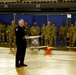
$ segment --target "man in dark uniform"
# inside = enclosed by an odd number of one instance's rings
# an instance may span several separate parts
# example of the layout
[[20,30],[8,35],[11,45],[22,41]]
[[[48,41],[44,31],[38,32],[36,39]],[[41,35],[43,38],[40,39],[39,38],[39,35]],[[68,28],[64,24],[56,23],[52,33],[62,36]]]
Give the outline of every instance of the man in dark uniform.
[[17,47],[16,58],[16,67],[18,67],[18,68],[22,66],[28,66],[24,64],[24,59],[26,51],[26,37],[27,35],[26,30],[24,26],[24,20],[22,19],[20,20],[19,21],[19,26],[15,28],[17,29],[15,29],[16,35],[16,43]]

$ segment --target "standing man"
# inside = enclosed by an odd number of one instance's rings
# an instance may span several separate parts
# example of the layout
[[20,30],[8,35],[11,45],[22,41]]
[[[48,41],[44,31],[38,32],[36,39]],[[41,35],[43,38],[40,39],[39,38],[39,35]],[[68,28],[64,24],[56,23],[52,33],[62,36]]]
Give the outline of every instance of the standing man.
[[4,44],[5,40],[5,26],[3,21],[1,25],[2,26],[1,33],[2,40],[2,44]]
[[[63,41],[66,42],[66,38],[67,28],[65,22],[63,22],[61,27],[60,28],[59,32],[60,36],[60,44],[62,47],[62,43]],[[66,44],[66,43],[65,42],[65,44]]]
[[74,25],[72,23],[71,26],[69,28],[69,34],[70,46],[72,46],[73,36],[75,31],[74,30]]
[[30,35],[30,26],[28,22],[25,22],[25,26],[27,34],[28,35]]
[[[40,29],[36,23],[35,21],[32,27],[31,26],[30,32],[32,36],[38,36],[40,33]],[[32,45],[33,47],[35,42],[34,41],[38,42],[38,43],[37,47],[39,44],[39,38],[36,38],[32,39]]]
[[7,44],[11,43],[10,42],[10,37],[9,39],[10,33],[9,35],[10,31],[10,24],[7,24],[6,31],[6,36]]
[[72,46],[74,46],[76,41],[76,21],[75,23],[74,30],[72,42]]
[[11,51],[13,46],[15,51],[15,46],[16,40],[15,31],[16,25],[14,19],[11,23],[10,30],[10,34],[9,32],[10,36],[9,35],[10,39],[10,49]]
[[21,19],[19,21],[19,26],[15,28],[17,29],[15,29],[16,35],[16,43],[17,47],[16,58],[16,67],[20,68],[22,66],[28,66],[24,64],[24,59],[26,51],[26,37],[27,33],[26,32],[26,28],[24,26],[24,21],[25,20]]
[[[25,21],[25,26],[27,35],[29,36],[30,34],[30,26],[27,21],[26,23]],[[28,38],[27,41],[27,47],[31,46],[28,44],[30,44],[30,40]]]
[[46,25],[44,23],[41,28],[41,45],[44,45],[45,41],[44,39],[46,34],[45,32],[46,28]]
[[32,36],[36,36],[40,34],[40,29],[37,25],[35,21],[32,27],[31,26],[30,32]]
[[47,25],[45,30],[45,34],[46,34],[44,39],[45,41],[45,45],[49,45],[52,46],[52,31],[51,22],[49,21],[48,20]]
[[52,42],[54,45],[55,46],[56,46],[56,42],[58,29],[56,25],[55,24],[54,22],[52,25]]
[[1,43],[1,35],[2,25],[0,23],[0,45]]

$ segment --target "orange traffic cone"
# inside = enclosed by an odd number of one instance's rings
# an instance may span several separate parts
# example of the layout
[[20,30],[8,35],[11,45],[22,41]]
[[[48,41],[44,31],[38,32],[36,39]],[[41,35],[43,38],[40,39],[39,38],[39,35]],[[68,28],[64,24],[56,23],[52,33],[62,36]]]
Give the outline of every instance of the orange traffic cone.
[[46,50],[46,54],[48,55],[52,54],[51,53],[50,47],[49,44]]

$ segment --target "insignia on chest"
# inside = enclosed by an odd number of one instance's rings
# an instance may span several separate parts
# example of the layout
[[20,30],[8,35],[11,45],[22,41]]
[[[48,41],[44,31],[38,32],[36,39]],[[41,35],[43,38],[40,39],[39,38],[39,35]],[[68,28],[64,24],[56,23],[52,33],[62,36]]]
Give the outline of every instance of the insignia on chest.
[[16,28],[16,31],[18,31],[18,28]]

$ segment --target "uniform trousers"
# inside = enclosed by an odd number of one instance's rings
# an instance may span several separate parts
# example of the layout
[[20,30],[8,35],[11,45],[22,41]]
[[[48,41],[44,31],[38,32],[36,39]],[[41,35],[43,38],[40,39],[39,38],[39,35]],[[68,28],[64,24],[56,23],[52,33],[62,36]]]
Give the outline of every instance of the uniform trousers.
[[19,65],[24,63],[24,61],[26,50],[26,40],[25,39],[23,40],[17,40],[16,43],[17,47],[16,58],[16,65]]

